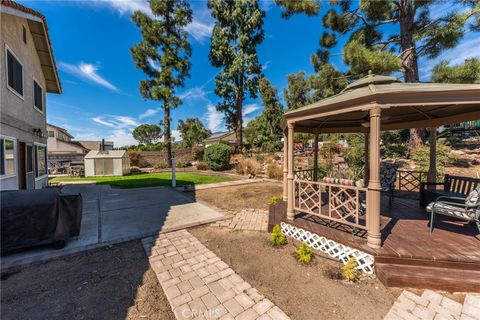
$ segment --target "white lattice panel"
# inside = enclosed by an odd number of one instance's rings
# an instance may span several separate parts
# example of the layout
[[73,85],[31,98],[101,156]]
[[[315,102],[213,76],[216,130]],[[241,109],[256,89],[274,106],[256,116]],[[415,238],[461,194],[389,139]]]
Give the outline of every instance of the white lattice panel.
[[371,255],[362,251],[336,242],[319,235],[283,222],[281,222],[281,232],[285,235],[306,243],[310,247],[327,254],[332,257],[336,258],[344,264],[353,256],[357,261],[358,265],[357,269],[369,274],[374,273],[374,257]]

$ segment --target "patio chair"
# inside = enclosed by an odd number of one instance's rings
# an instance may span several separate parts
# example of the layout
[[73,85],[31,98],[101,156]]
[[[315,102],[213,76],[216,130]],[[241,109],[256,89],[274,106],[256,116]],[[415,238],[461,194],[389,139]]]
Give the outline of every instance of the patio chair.
[[389,199],[389,207],[391,207],[393,198],[396,179],[397,175],[398,165],[390,162],[382,162],[380,170],[380,180],[382,191],[388,193]]
[[466,199],[458,197],[451,197],[441,196],[436,199],[436,201],[430,203],[427,207],[427,212],[431,212],[430,225],[430,234],[433,230],[435,214],[447,216],[470,222],[475,222],[480,233],[480,184],[468,195]]

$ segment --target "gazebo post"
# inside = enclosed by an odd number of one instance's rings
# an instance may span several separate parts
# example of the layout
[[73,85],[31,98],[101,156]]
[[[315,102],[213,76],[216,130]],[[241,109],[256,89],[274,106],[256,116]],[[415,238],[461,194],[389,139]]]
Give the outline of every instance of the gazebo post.
[[370,111],[370,149],[369,155],[370,159],[369,164],[370,168],[369,173],[370,174],[367,193],[367,244],[373,248],[380,248],[381,244],[380,221],[380,217],[381,185],[379,180],[380,174],[380,134],[381,112],[381,108],[375,105]]
[[[431,183],[435,183],[436,181],[437,172],[436,167],[436,127],[430,127],[429,132],[430,130],[430,135],[429,139],[430,149],[429,148],[430,154],[429,153],[430,160],[427,180]],[[436,186],[432,185],[427,186],[432,189]]]
[[287,128],[288,126],[288,132],[287,136],[288,144],[288,172],[287,176],[288,182],[287,180],[288,185],[287,206],[287,220],[294,220],[295,216],[294,211],[294,200],[295,202],[294,195],[294,156],[293,145],[294,127],[294,123],[288,123]]
[[364,158],[365,156],[364,165],[364,179],[365,185],[367,185],[369,180],[369,133],[365,133],[364,136],[364,147],[365,153]]
[[288,197],[287,192],[288,194],[288,182],[287,178],[288,172],[288,135],[286,131],[287,130],[283,130],[283,138],[284,142],[283,151],[284,160],[283,167],[283,201],[287,201]]
[[317,132],[314,136],[313,155],[313,181],[317,181],[318,179],[318,145],[319,135]]

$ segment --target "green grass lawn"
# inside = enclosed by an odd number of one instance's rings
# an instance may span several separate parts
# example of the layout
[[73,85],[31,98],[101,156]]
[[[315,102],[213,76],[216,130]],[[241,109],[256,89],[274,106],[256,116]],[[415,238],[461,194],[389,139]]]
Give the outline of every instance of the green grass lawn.
[[[73,181],[96,181],[97,184],[109,184],[113,186],[125,188],[133,188],[159,186],[171,186],[171,172],[160,172],[162,173],[138,174],[132,174],[124,176],[102,177],[58,177],[49,179],[50,183]],[[237,180],[234,177],[222,175],[208,175],[199,173],[183,172],[177,172],[176,174],[177,186],[193,185]]]

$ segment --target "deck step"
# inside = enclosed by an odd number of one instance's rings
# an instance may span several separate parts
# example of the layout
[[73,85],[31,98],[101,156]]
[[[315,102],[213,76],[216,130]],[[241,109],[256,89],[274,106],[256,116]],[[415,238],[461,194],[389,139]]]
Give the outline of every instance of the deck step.
[[480,292],[480,270],[476,269],[455,268],[452,266],[447,267],[441,266],[416,265],[389,263],[376,262],[375,267],[377,276],[384,285],[390,287],[409,287],[413,288],[441,290],[453,292]]

